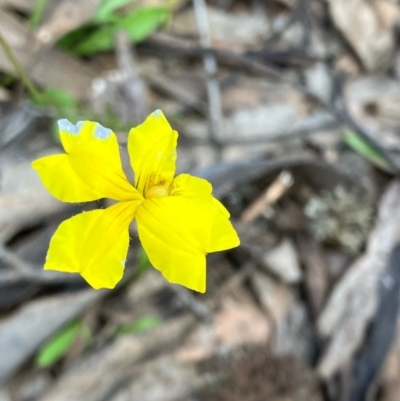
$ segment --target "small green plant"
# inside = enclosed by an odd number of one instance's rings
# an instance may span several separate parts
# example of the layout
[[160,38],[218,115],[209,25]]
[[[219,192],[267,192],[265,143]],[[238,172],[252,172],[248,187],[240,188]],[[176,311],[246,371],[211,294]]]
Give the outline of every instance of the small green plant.
[[155,316],[143,316],[131,323],[126,325],[122,325],[117,328],[115,332],[115,336],[130,335],[138,334],[145,331],[155,328],[161,325],[162,321],[159,317]]
[[133,3],[137,0],[103,0],[100,4],[94,16],[93,20],[97,23],[101,23],[111,21],[114,17],[114,12],[120,8]]
[[[136,0],[103,0],[100,5],[92,21],[88,24],[70,33],[60,40],[60,44],[67,49],[83,55],[88,55],[100,50],[108,50],[113,48],[115,34],[119,29],[127,32],[132,41],[141,41],[171,15],[171,8],[175,0],[167,2],[165,7],[146,7],[136,8],[126,16],[122,16],[117,13],[119,8],[135,1]],[[99,115],[85,105],[79,103],[75,98],[65,91],[58,88],[48,88],[41,90],[33,83],[15,56],[11,48],[0,33],[0,46],[15,69],[15,77],[21,80],[28,92],[30,100],[36,105],[50,109],[55,120],[62,118],[66,118],[74,122],[81,120],[95,120],[106,126],[113,126],[116,131],[125,131],[131,126],[121,122],[115,113],[110,107],[105,113]],[[31,16],[30,23],[32,27],[37,27],[39,23],[48,0],[38,0]],[[4,86],[15,79],[12,75],[0,77]],[[57,142],[59,139],[58,130],[54,123],[53,136]]]
[[57,333],[44,344],[39,351],[36,358],[36,364],[40,367],[48,367],[53,365],[66,355],[78,338],[78,337],[82,337],[85,343],[89,343],[91,339],[91,333],[89,327],[84,322],[77,320],[79,321],[73,321]]
[[126,15],[121,15],[117,13],[118,9],[129,4],[136,0],[103,0],[93,18],[93,20],[86,25],[68,34],[59,40],[58,44],[65,49],[82,56],[88,56],[100,51],[106,51],[114,49],[114,39],[116,32],[120,30],[126,32],[130,39],[136,43],[142,41],[150,34],[161,24],[168,20],[171,14],[171,8],[167,6],[155,6],[139,7],[134,9]]

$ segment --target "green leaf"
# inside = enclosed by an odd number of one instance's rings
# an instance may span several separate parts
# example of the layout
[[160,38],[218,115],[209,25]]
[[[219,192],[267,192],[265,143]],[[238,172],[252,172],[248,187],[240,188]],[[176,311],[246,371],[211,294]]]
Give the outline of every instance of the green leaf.
[[68,33],[62,37],[57,41],[57,45],[61,48],[67,51],[73,52],[75,47],[79,46],[81,42],[98,30],[98,25],[89,22],[89,23],[82,26]]
[[42,347],[39,351],[36,358],[36,362],[39,367],[47,367],[52,365],[58,361],[67,353],[74,343],[79,334],[83,334],[87,341],[91,336],[90,331],[87,325],[80,321],[74,321],[61,330],[46,343]]
[[125,31],[133,42],[139,42],[145,39],[150,34],[163,22],[167,19],[170,12],[168,8],[162,7],[144,7],[135,10],[125,17],[117,18],[112,24],[100,28],[83,40],[74,50],[78,54],[88,56],[99,51],[107,51],[114,48],[114,38],[117,31],[121,30]]
[[123,325],[117,328],[115,334],[116,336],[127,335],[131,335],[136,334],[152,329],[161,325],[162,321],[159,317],[153,316],[143,316],[132,323],[127,325]]
[[98,23],[103,22],[105,22],[114,19],[115,17],[113,13],[116,10],[130,3],[132,3],[137,0],[103,0],[99,6],[96,12],[93,20]]
[[118,21],[116,25],[119,29],[123,29],[129,36],[132,41],[137,42],[143,41],[146,37],[156,30],[159,25],[167,20],[170,13],[169,9],[165,7],[143,7],[135,10],[130,14]]
[[111,50],[114,46],[114,38],[116,31],[115,25],[110,26],[106,26],[97,30],[81,42],[73,51],[80,55],[87,56],[94,54],[99,51],[106,51]]
[[361,155],[379,167],[386,171],[391,172],[392,168],[384,155],[374,148],[368,143],[359,135],[355,132],[350,130],[346,130],[344,139],[348,146]]

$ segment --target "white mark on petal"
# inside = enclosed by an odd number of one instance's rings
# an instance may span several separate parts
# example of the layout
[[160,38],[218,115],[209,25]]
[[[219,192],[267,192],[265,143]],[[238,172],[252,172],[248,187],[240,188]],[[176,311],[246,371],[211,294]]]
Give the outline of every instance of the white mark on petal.
[[97,139],[101,140],[105,140],[106,139],[110,136],[112,132],[110,129],[106,128],[99,124],[96,124],[96,129],[95,127],[94,135]]
[[161,117],[162,115],[162,111],[160,109],[158,109],[156,110],[151,114],[155,117]]
[[72,135],[78,135],[81,127],[82,126],[82,122],[79,122],[75,125],[66,119],[61,119],[57,121],[60,132],[61,131],[62,131],[66,132]]

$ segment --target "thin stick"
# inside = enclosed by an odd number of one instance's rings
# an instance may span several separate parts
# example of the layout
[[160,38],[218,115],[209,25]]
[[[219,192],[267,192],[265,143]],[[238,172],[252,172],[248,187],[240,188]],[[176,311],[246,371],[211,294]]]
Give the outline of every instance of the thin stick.
[[242,223],[249,223],[257,218],[263,214],[267,209],[269,207],[276,203],[287,191],[293,183],[293,177],[291,173],[287,171],[282,171],[272,184],[267,187],[260,196],[255,199],[243,212],[241,218]]
[[[207,91],[209,103],[209,112],[211,123],[211,139],[218,148],[220,148],[220,142],[222,131],[222,112],[220,92],[218,77],[218,67],[215,56],[209,52],[206,52],[203,57],[203,62],[205,70],[207,74]],[[207,15],[206,5],[204,0],[193,0],[195,15],[200,37],[200,43],[203,48],[208,49],[211,47],[211,39],[209,31],[209,23]]]

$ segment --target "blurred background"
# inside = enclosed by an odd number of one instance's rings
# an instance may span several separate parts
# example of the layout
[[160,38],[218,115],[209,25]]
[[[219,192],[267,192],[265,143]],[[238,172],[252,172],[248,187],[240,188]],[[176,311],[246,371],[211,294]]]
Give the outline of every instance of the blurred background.
[[[400,105],[400,2],[391,0],[0,0],[0,401],[400,401],[400,349],[399,314],[400,262]],[[131,246],[124,279],[114,291],[93,291],[80,276],[42,271],[49,240],[61,221],[83,210],[107,206],[107,200],[78,206],[59,202],[45,190],[29,163],[36,158],[62,151],[55,122],[60,118],[97,121],[117,132],[122,149],[126,149],[127,132],[155,109],[162,109],[179,134],[178,171],[203,176],[213,183],[214,193],[229,210],[242,242],[240,248],[208,256],[207,292],[203,296],[166,282],[150,264],[140,245],[134,223],[131,228]]]

